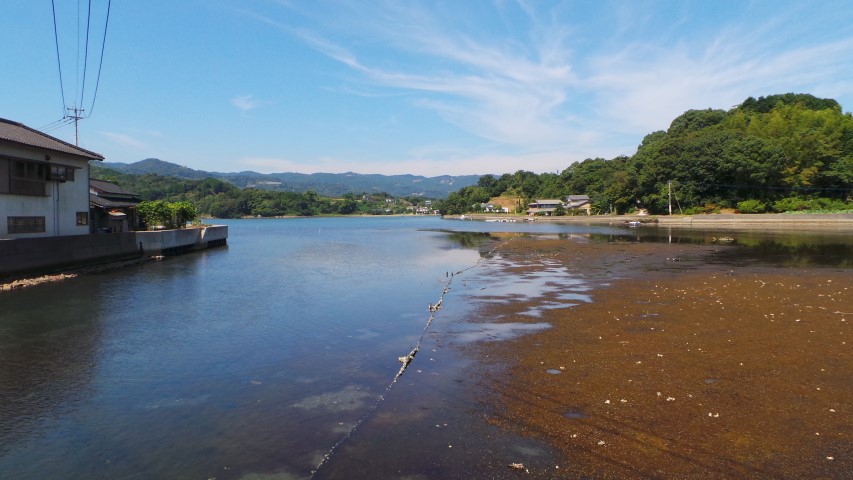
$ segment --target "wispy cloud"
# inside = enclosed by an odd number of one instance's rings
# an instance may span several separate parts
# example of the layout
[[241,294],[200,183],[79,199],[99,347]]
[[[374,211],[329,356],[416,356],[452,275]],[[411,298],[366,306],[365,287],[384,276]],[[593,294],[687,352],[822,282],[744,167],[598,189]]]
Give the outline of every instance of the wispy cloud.
[[561,28],[543,27],[533,46],[522,46],[511,42],[493,43],[494,38],[478,39],[447,26],[446,18],[440,16],[440,10],[427,9],[411,4],[402,5],[395,2],[374,9],[359,7],[359,11],[346,11],[359,17],[352,22],[371,36],[387,41],[393,51],[383,58],[400,57],[399,63],[383,62],[367,55],[362,59],[357,52],[325,35],[322,29],[288,28],[270,19],[264,20],[298,37],[312,48],[360,73],[363,79],[374,85],[421,94],[414,101],[415,105],[435,111],[447,121],[478,136],[506,144],[530,146],[565,142],[564,125],[572,119],[559,111],[567,97],[566,90],[578,82],[568,61],[569,51],[564,44],[565,33]]
[[255,109],[267,103],[259,100],[255,99],[253,95],[242,95],[235,97],[230,100],[231,105],[235,107],[239,110],[244,113]]
[[853,93],[853,81],[843,72],[851,70],[853,54],[853,39],[813,46],[768,52],[760,49],[762,39],[744,35],[717,38],[692,50],[686,45],[667,48],[634,44],[612,54],[601,55],[591,61],[592,73],[585,83],[595,97],[600,121],[626,133],[645,132],[666,128],[671,120],[688,109],[717,108],[729,109],[748,97],[790,92],[801,92],[832,96]]
[[[631,154],[644,134],[667,127],[670,121],[688,109],[729,108],[748,97],[795,91],[825,96],[853,95],[853,38],[823,37],[817,33],[832,9],[824,9],[822,17],[804,19],[802,9],[769,9],[751,6],[727,6],[719,24],[705,21],[697,6],[684,6],[661,23],[660,14],[632,6],[592,9],[596,14],[611,15],[610,20],[597,18],[595,24],[600,31],[586,30],[576,3],[539,5],[525,2],[497,1],[494,11],[484,4],[457,6],[392,1],[369,4],[334,3],[334,8],[314,8],[299,4],[281,3],[301,19],[298,27],[273,15],[262,19],[354,73],[342,82],[366,85],[378,96],[407,93],[413,106],[436,112],[442,119],[468,133],[506,147],[501,155],[464,155],[467,170],[493,171],[505,157],[510,171],[520,168],[543,170],[589,156]],[[450,155],[430,159],[433,166],[452,161],[457,172],[462,159]],[[505,22],[478,22],[472,11],[479,9]],[[337,91],[365,91],[365,87],[342,86]],[[790,32],[781,40],[779,31]]]
[[99,133],[119,145],[125,147],[129,147],[137,149],[143,149],[148,148],[148,145],[142,141],[129,135],[121,133],[102,131]]

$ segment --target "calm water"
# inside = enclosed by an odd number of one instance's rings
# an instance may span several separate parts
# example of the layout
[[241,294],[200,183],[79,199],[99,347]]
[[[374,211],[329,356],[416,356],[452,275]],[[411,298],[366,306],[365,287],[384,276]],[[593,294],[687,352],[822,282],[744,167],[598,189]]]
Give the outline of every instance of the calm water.
[[[623,228],[443,221],[437,218],[395,217],[229,221],[229,247],[0,295],[0,473],[3,478],[101,478],[274,479],[307,478],[328,452],[333,451],[317,478],[399,477],[454,478],[515,475],[506,469],[506,458],[531,464],[552,462],[549,448],[528,440],[511,438],[479,421],[473,395],[463,386],[471,359],[446,345],[503,338],[549,326],[536,321],[537,311],[527,312],[530,322],[469,326],[463,319],[480,303],[560,289],[560,301],[541,308],[561,308],[588,300],[589,285],[561,266],[548,266],[528,278],[498,278],[491,274],[502,260],[487,253],[492,243],[485,231],[531,232],[594,241],[673,241],[672,232],[637,232]],[[791,259],[791,247],[809,262],[833,261],[850,262],[849,237],[840,241],[786,242],[757,239],[758,245],[726,248],[720,262],[762,261],[760,251]],[[416,346],[430,314],[426,306],[437,301],[450,287],[414,362],[395,386],[388,387],[401,365],[396,360]],[[702,233],[676,234],[675,242],[702,242]]]

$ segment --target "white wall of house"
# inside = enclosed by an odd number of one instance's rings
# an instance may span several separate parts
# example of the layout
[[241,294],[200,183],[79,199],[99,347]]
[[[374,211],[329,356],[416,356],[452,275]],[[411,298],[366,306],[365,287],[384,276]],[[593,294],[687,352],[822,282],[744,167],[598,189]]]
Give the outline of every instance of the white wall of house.
[[[0,168],[7,169],[1,177],[5,177],[7,181],[12,162],[27,161],[50,168],[55,165],[74,167],[74,180],[62,182],[51,180],[45,182],[45,196],[12,194],[0,192],[0,238],[23,238],[89,234],[88,216],[89,208],[89,165],[87,159],[76,156],[23,145],[8,144],[4,142],[0,146]],[[8,228],[9,224],[9,217],[44,217],[44,232],[28,233],[10,233]],[[85,223],[78,226],[78,213],[85,214]]]

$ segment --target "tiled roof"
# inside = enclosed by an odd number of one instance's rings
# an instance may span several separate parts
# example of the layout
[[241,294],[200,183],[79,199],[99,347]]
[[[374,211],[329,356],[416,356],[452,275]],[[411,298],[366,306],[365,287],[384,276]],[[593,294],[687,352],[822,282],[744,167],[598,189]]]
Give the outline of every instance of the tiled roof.
[[102,208],[128,208],[136,206],[141,202],[138,201],[123,201],[113,200],[105,198],[92,194],[89,195],[91,204]]
[[90,179],[90,187],[95,189],[106,194],[137,195],[124,189],[118,185],[102,180],[94,179]]
[[99,154],[76,146],[26,126],[20,123],[0,118],[0,141],[6,141],[68,154],[82,157],[94,160],[104,160],[103,156]]

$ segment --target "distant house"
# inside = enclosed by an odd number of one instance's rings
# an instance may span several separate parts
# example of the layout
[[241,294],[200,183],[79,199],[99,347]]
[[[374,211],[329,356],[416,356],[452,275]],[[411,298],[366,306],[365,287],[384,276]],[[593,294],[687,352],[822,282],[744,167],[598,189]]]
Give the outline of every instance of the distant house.
[[141,201],[139,195],[125,190],[119,186],[104,180],[90,179],[89,199],[91,212],[91,228],[93,232],[111,232],[115,233],[129,231],[139,230],[139,219],[135,208]]
[[591,207],[590,198],[586,195],[570,195],[567,197],[566,208],[568,210],[585,210],[587,215],[591,215]]
[[488,203],[493,205],[493,211],[498,212],[509,213],[518,211],[520,206],[523,205],[523,199],[520,197],[507,197],[502,196],[498,197],[494,197],[490,198]]
[[500,206],[490,202],[491,203],[484,203],[480,204],[480,208],[485,212],[490,213],[509,213],[509,209],[505,207]]
[[550,216],[558,206],[563,206],[563,201],[556,199],[536,199],[536,201],[528,205],[527,215],[543,215]]
[[89,160],[104,160],[102,155],[78,147],[14,121],[0,119],[0,239],[79,235],[89,233]]

